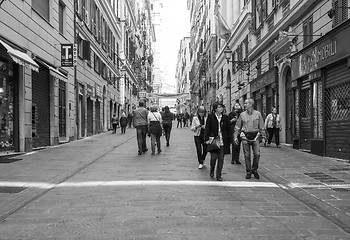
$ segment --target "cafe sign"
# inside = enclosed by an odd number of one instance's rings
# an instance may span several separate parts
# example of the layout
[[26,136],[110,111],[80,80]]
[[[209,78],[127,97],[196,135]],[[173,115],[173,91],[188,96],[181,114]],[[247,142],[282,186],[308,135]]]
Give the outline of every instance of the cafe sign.
[[321,42],[308,48],[300,54],[293,55],[291,64],[292,68],[292,79],[296,79],[311,73],[316,70],[326,66],[332,63],[345,57],[350,55],[350,50],[348,42],[350,38],[350,31],[346,29],[341,31],[333,36],[325,39]]

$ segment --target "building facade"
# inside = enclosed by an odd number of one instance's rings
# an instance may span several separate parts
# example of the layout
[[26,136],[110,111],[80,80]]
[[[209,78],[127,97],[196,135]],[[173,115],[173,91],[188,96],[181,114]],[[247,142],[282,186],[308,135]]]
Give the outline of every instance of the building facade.
[[130,112],[137,105],[139,98],[138,94],[140,90],[151,91],[152,53],[152,41],[153,37],[149,1],[103,0],[79,0],[75,1],[57,0],[43,1],[34,0],[17,2],[4,1],[0,7],[0,62],[1,66],[0,107],[2,120],[0,140],[0,150],[12,150],[20,152],[27,152],[37,148],[54,145],[110,130],[110,120],[113,114],[120,115],[121,109]]

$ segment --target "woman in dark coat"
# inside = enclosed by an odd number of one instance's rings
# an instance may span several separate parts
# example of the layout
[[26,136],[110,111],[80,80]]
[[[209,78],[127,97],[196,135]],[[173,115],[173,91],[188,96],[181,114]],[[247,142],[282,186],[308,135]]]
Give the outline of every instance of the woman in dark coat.
[[[229,113],[229,116],[231,127],[232,134],[234,131],[234,129],[239,116],[242,112],[243,110],[241,105],[239,104],[241,103],[236,102],[233,107],[232,112]],[[240,160],[239,160],[241,144],[241,141],[239,140],[238,144],[232,143],[232,157],[231,164],[241,164]]]
[[125,134],[126,130],[127,122],[127,118],[124,112],[123,112],[121,117],[120,120],[121,130],[121,134]]
[[230,145],[232,141],[232,133],[229,119],[228,115],[223,114],[223,105],[216,101],[213,105],[213,113],[209,114],[206,124],[205,129],[205,135],[204,140],[208,145],[214,138],[218,138],[220,143],[220,149],[212,151],[210,151],[211,155],[210,164],[210,177],[214,179],[214,174],[216,163],[217,161],[216,174],[216,178],[219,182],[223,180],[221,175],[224,162],[224,154],[230,154]]

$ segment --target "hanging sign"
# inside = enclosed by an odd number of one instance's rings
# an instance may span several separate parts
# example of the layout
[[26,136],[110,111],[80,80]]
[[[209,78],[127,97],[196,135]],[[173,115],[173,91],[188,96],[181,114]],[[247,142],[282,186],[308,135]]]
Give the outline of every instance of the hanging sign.
[[61,44],[61,66],[64,67],[71,67],[76,65],[77,59],[77,45],[75,44]]

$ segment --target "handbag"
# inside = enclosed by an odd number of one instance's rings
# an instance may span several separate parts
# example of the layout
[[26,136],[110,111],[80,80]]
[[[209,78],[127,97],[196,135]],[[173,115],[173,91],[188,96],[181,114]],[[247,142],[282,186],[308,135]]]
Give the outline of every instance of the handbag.
[[208,144],[207,149],[208,152],[215,151],[216,151],[220,149],[220,142],[219,137],[218,139],[217,137],[213,139],[211,143]]

